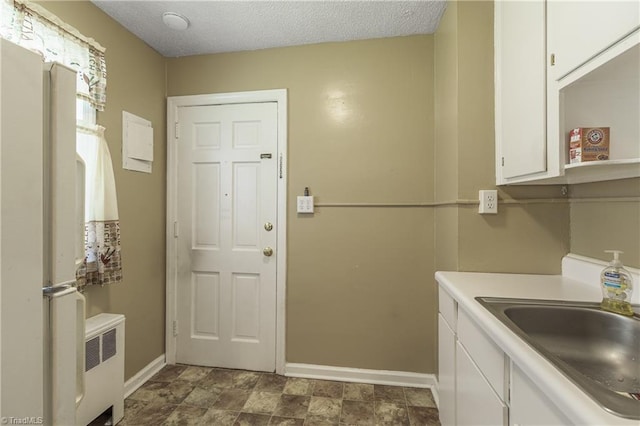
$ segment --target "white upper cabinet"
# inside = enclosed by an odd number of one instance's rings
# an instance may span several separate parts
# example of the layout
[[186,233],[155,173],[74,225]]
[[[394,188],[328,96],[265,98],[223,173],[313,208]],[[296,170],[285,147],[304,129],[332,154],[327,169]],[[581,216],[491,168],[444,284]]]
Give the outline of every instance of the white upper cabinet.
[[495,80],[496,102],[496,137],[499,145],[503,149],[497,151],[498,180],[515,179],[545,174],[547,170],[546,131],[545,7],[544,2],[524,1],[495,2]]
[[610,47],[631,33],[640,26],[640,1],[636,0],[616,1],[577,1],[547,0],[547,16],[549,63],[549,77],[558,80],[585,63],[596,55]]
[[[640,176],[640,49],[640,1],[620,1],[578,2],[549,0],[525,1],[495,2],[495,60],[496,180],[498,185],[531,183],[538,184],[555,184],[578,183],[627,178]],[[568,164],[568,132],[575,127],[610,127],[610,147],[609,160]]]
[[[549,81],[549,93],[559,97],[559,107],[556,112],[551,110],[556,104],[549,103],[550,116],[559,118],[553,121],[549,120],[549,134],[555,133],[559,142],[565,182],[572,183],[626,178],[640,176],[640,29],[631,35],[605,51],[558,82]],[[567,134],[575,127],[610,127],[610,141],[609,160],[568,164],[567,154],[568,150]]]

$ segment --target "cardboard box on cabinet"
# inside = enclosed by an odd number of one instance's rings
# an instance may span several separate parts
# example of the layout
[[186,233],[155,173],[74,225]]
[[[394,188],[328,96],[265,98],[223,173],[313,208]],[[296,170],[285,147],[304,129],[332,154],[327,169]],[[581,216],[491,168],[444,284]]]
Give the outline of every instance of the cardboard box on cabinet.
[[610,127],[598,127],[596,128],[575,128],[569,132],[569,164],[593,161],[609,160],[610,134]]

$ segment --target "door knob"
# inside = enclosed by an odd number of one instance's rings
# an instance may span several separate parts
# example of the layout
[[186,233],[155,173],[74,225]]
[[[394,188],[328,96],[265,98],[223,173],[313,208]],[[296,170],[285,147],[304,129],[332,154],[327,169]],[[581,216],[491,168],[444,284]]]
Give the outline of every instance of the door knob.
[[264,225],[264,229],[267,231],[271,231],[273,228],[273,224],[269,222],[266,222]]
[[263,254],[268,257],[272,256],[273,252],[273,249],[270,247],[265,247],[263,250]]

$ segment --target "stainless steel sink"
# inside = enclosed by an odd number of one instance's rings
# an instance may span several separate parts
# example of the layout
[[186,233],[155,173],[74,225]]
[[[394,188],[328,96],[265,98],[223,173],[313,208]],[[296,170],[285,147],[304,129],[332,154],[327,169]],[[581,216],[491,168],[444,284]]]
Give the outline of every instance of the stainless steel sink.
[[639,306],[634,306],[635,316],[625,316],[601,310],[598,303],[571,302],[544,300],[479,297],[475,299],[508,327],[552,363],[566,376],[606,410],[621,417],[640,420],[640,402],[631,395],[640,396],[640,325]]

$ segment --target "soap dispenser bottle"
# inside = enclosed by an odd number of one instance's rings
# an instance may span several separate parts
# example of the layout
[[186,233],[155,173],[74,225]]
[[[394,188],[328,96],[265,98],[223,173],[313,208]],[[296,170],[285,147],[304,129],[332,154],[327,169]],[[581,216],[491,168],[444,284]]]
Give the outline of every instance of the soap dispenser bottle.
[[604,268],[601,274],[601,285],[603,293],[603,299],[601,303],[602,309],[621,314],[630,316],[634,314],[630,303],[633,287],[631,274],[624,268],[618,256],[623,252],[615,250],[604,250],[608,253],[613,253],[613,259],[606,268]]

